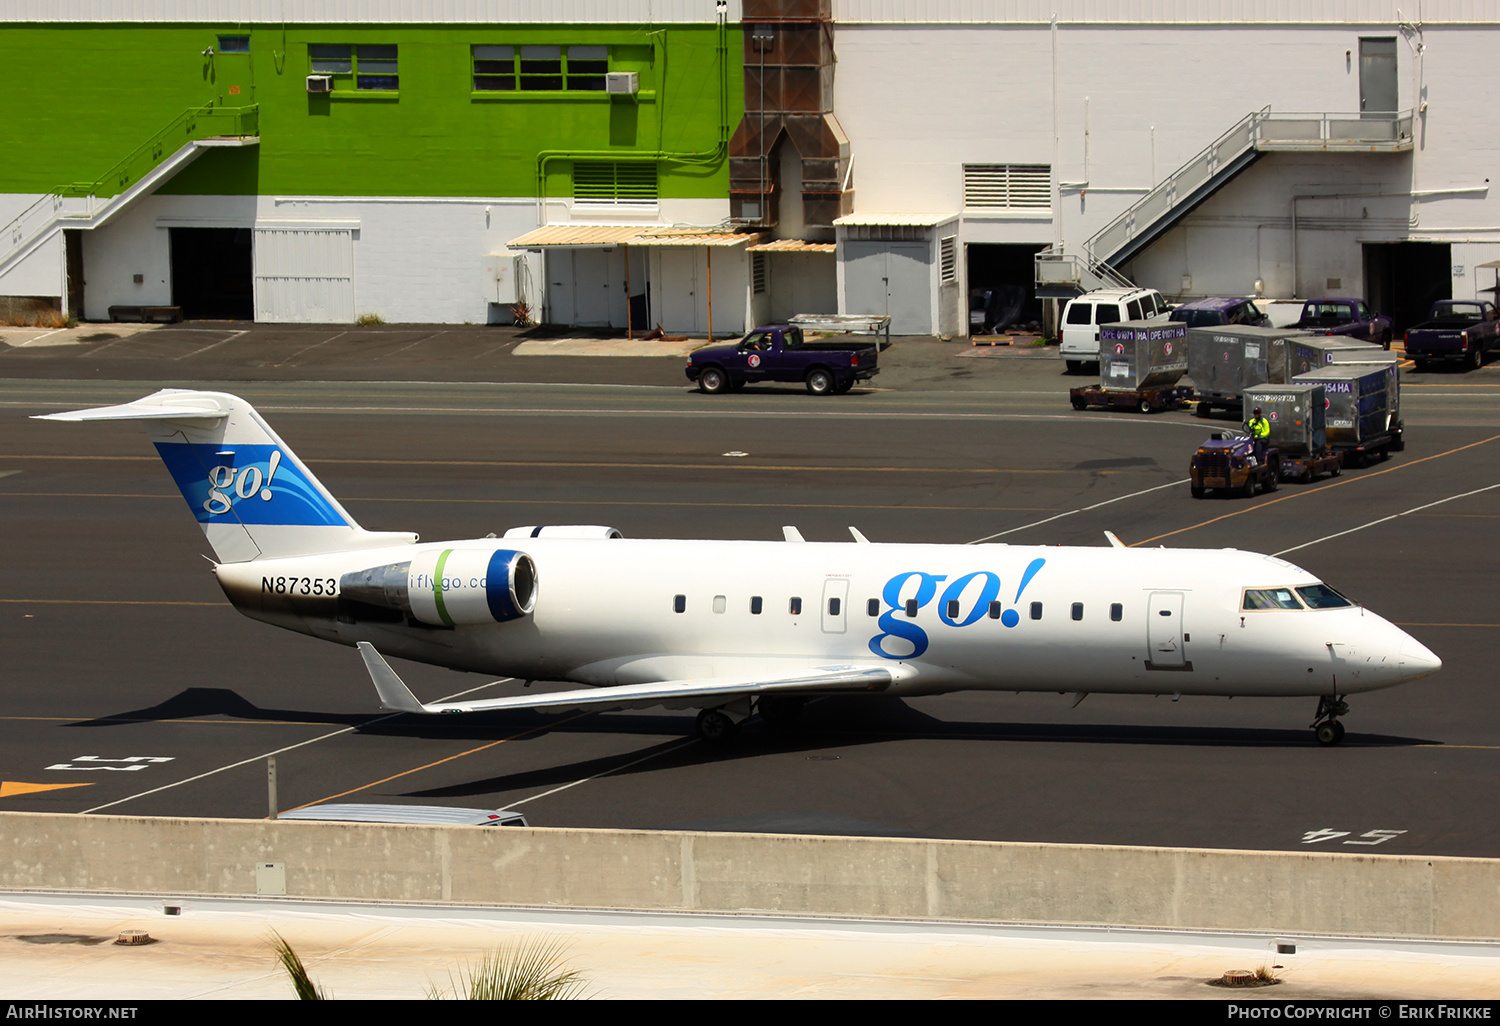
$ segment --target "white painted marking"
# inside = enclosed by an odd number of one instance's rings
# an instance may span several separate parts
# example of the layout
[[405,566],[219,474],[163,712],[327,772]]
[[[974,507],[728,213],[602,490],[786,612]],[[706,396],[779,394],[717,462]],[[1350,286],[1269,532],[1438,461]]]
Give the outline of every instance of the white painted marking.
[[1500,487],[1500,482],[1485,487],[1454,495],[1369,522],[1350,529],[1325,536],[1287,549],[1281,550],[1272,554],[1279,557],[1319,543],[1347,535],[1418,512],[1458,499],[1486,492]]
[[1408,832],[1404,830],[1377,829],[1369,831],[1359,836],[1366,839],[1353,839],[1344,841],[1343,844],[1364,845],[1375,845],[1383,843]]
[[599,778],[605,777],[678,750],[690,744],[697,743],[697,739],[693,737],[612,769],[553,788],[530,797],[507,803],[505,808],[512,809],[520,805],[553,795]]
[[[92,808],[81,810],[80,815],[92,814],[140,798],[168,790],[250,764],[264,762],[267,758],[349,733],[359,728],[392,719],[403,714],[391,713],[372,718],[359,725],[347,727],[313,738],[213,769],[200,774],[118,799]],[[451,701],[494,684],[506,682],[515,678],[502,678],[439,700]]]
[[[49,770],[96,771],[137,771],[147,768],[147,764],[170,762],[175,757],[153,757],[135,756],[120,758],[110,758],[88,755],[74,757],[74,762],[86,762],[90,765],[55,764],[45,768]],[[126,765],[108,765],[114,763],[118,763]]]
[[210,350],[216,347],[238,338],[247,333],[249,329],[241,329],[230,333],[224,338],[204,346],[175,358],[175,360],[183,360]]
[[1017,532],[1049,523],[1077,513],[1089,511],[1117,502],[1147,494],[1155,491],[1188,483],[1191,479],[1183,479],[1130,493],[1087,506],[1064,512],[1045,519],[970,541],[966,544],[979,544]]

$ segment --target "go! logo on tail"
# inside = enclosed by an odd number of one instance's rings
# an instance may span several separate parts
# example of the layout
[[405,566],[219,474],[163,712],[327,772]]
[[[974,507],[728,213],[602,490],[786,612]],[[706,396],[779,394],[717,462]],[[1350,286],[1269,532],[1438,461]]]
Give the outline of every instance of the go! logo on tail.
[[235,500],[230,494],[244,500],[256,495],[263,501],[270,501],[273,497],[271,486],[282,460],[282,452],[278,449],[271,452],[267,468],[264,474],[259,466],[252,465],[241,468],[224,465],[213,466],[208,473],[209,492],[202,506],[208,513],[217,515],[229,512]]

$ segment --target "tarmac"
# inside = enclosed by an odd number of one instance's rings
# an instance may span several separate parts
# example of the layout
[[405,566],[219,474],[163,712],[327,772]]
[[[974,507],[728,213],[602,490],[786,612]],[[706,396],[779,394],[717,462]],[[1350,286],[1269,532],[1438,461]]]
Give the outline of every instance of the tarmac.
[[[528,941],[554,944],[567,967],[578,971],[582,996],[605,999],[802,998],[845,999],[1164,999],[1244,1002],[1335,1000],[1368,1004],[1370,1017],[1402,1017],[1399,1001],[1491,1002],[1500,997],[1500,945],[1414,940],[1213,935],[1082,927],[826,920],[451,907],[356,906],[248,899],[9,894],[0,904],[0,1003],[34,1001],[97,1002],[290,998],[294,994],[271,945],[275,934],[285,938],[332,997],[367,999],[450,996],[477,962],[504,945]],[[706,341],[537,338],[515,330],[437,326],[329,327],[325,343],[315,329],[204,323],[186,326],[90,325],[58,330],[0,328],[0,377],[50,378],[315,379],[325,371],[340,379],[517,380],[687,383],[679,371],[682,355]],[[1062,378],[1054,348],[970,345],[961,340],[897,339],[883,354],[878,388],[981,390],[1005,385],[1061,392],[1079,379]],[[440,365],[426,360],[421,350],[435,334],[499,362]],[[1230,970],[1267,971],[1272,985],[1230,989],[1216,983]],[[138,946],[114,943],[125,930],[146,930],[152,941]],[[636,361],[592,359],[601,355],[641,357]]]

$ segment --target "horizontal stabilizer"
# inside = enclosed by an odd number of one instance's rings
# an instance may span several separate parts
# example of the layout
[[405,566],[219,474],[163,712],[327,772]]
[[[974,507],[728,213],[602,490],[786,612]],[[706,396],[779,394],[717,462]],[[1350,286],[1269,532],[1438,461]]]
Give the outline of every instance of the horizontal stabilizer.
[[127,404],[40,415],[31,418],[72,422],[116,420],[179,420],[192,419],[215,420],[228,416],[230,408],[214,394],[173,390],[163,390]]
[[714,706],[745,695],[777,693],[815,693],[849,691],[883,691],[900,677],[894,667],[844,666],[810,670],[796,675],[756,678],[704,678],[582,689],[555,693],[473,701],[429,704],[420,702],[370,643],[360,641],[357,646],[379,694],[382,708],[416,714],[435,714],[527,709],[556,711],[670,704]]

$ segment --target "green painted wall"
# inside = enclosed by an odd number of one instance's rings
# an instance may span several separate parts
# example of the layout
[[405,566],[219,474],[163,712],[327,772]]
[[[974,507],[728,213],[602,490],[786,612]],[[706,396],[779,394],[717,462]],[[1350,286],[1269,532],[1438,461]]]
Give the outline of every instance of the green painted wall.
[[[660,150],[709,156],[708,163],[661,162],[659,190],[662,199],[727,196],[727,161],[716,150],[721,140],[720,75],[729,74],[723,139],[742,118],[742,48],[738,26],[726,30],[728,69],[720,68],[716,26],[679,26],[652,30],[629,26],[281,26],[95,24],[91,25],[0,24],[0,64],[7,82],[0,96],[0,193],[47,193],[66,183],[95,181],[193,104],[259,105],[260,146],[207,153],[162,187],[160,193],[338,195],[534,196],[540,151],[592,151],[595,158]],[[639,71],[641,94],[635,102],[599,93],[473,94],[470,46],[477,44],[609,45],[612,70]],[[396,95],[308,95],[309,44],[398,44],[400,88]],[[571,194],[571,164],[566,159],[548,162],[547,196]],[[249,34],[251,53],[202,55],[222,34]]]

